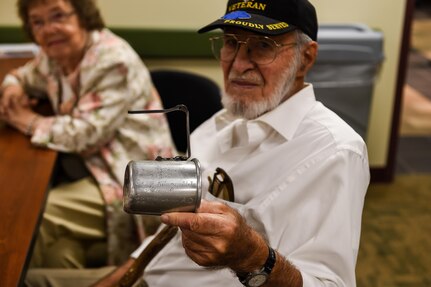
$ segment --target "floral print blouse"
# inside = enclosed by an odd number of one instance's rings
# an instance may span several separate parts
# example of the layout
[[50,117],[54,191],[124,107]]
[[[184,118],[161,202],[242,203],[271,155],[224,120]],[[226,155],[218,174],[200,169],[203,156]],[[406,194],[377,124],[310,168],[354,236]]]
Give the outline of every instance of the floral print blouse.
[[[136,245],[130,243],[131,247],[125,247],[128,241],[134,241],[132,234],[134,226],[127,226],[127,219],[131,219],[122,209],[122,190],[125,168],[129,161],[154,159],[158,156],[171,157],[175,152],[165,115],[161,114],[128,114],[127,110],[161,109],[162,105],[157,92],[154,88],[148,70],[133,49],[123,40],[106,29],[99,31],[92,31],[83,59],[77,69],[69,75],[64,75],[59,67],[41,51],[35,59],[7,75],[2,85],[18,84],[45,92],[56,115],[38,120],[31,141],[34,145],[40,146],[63,152],[80,154],[90,172],[98,183],[107,208],[108,253],[112,264],[122,261]],[[139,234],[144,237],[142,226],[135,217]]]

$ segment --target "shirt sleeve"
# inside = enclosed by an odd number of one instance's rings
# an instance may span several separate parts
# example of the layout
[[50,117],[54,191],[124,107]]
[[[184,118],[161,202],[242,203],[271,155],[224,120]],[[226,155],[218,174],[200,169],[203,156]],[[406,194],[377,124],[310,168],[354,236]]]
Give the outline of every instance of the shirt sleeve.
[[1,85],[2,88],[12,85],[19,85],[25,89],[25,87],[30,87],[37,88],[38,90],[47,91],[43,88],[47,85],[45,79],[42,75],[39,70],[39,66],[43,64],[40,64],[45,60],[43,54],[38,54],[35,59],[30,60],[26,63],[19,67],[10,71],[5,77]]
[[272,202],[259,212],[264,219],[270,243],[295,266],[299,269],[302,275],[304,287],[330,286],[356,286],[355,273],[355,268],[359,245],[362,211],[365,195],[369,181],[369,170],[367,157],[347,149],[338,151],[320,160],[316,158],[300,167],[295,175],[290,175],[286,181],[267,198],[272,198]]
[[116,134],[119,128],[125,126],[129,119],[127,111],[131,109],[144,109],[154,101],[152,93],[152,84],[148,70],[131,48],[120,41],[110,38],[101,41],[87,52],[79,67],[79,76],[78,99],[73,108],[72,112],[64,115],[59,115],[39,121],[32,139],[32,143],[65,152],[89,152],[100,149],[100,147],[107,144]]
[[5,77],[1,86],[4,88],[11,85],[20,85],[20,83],[16,76],[15,76],[12,74],[7,74]]
[[[132,101],[135,100],[136,94],[133,89],[129,89],[129,80],[128,76],[130,67],[123,63],[115,62],[109,65],[95,66],[89,75],[89,77],[81,76],[81,86],[86,88],[82,91],[74,108],[71,114],[63,115],[59,115],[39,121],[31,142],[37,145],[46,146],[52,149],[67,152],[82,152],[91,149],[95,149],[107,143],[126,119],[128,110]],[[149,95],[145,95],[144,98],[149,97]],[[147,85],[151,85],[149,81]]]

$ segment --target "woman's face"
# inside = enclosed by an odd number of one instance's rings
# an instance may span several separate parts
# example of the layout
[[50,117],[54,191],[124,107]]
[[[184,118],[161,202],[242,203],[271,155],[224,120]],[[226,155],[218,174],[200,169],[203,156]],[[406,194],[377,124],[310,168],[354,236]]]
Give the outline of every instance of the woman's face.
[[66,0],[46,0],[44,1],[39,1],[34,5],[30,7],[28,12],[30,25],[36,42],[47,55],[52,59],[56,61],[63,66],[69,63],[79,62],[84,54],[84,49],[87,41],[88,33],[80,24],[79,18],[70,2]]

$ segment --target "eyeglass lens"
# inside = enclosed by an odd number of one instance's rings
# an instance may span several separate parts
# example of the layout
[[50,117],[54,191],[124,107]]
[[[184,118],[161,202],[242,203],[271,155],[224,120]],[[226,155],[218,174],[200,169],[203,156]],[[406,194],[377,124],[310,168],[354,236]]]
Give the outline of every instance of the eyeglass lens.
[[69,12],[59,11],[58,11],[53,13],[48,16],[47,20],[40,18],[38,18],[30,20],[30,24],[33,29],[37,31],[38,30],[42,29],[45,25],[50,24],[62,24],[66,22],[70,16],[72,16],[75,12],[73,11]]
[[269,39],[264,37],[249,37],[244,41],[238,40],[236,36],[232,35],[225,35],[218,37],[213,37],[211,40],[212,44],[212,48],[214,55],[217,59],[221,61],[228,62],[232,61],[235,57],[239,49],[241,44],[245,44],[250,60],[258,64],[267,64],[272,62],[275,58],[277,50],[277,47],[275,43]]

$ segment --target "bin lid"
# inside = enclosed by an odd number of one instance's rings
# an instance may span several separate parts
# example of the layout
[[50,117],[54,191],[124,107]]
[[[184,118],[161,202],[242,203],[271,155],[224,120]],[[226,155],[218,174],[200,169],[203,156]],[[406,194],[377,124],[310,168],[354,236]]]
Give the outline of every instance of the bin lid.
[[384,57],[383,50],[383,32],[373,30],[365,24],[357,23],[351,24],[323,24],[319,25],[318,35],[317,40],[319,45],[317,62],[338,61],[346,61],[351,62],[364,61],[378,63],[382,61]]

